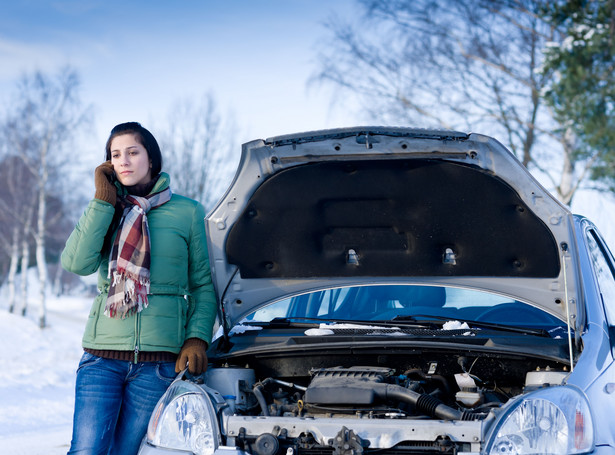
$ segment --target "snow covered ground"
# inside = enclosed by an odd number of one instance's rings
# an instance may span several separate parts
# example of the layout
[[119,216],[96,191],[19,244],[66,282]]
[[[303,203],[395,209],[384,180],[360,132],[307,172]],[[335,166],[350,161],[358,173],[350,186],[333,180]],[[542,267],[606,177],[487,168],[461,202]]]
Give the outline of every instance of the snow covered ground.
[[91,302],[89,298],[62,297],[58,298],[50,296],[48,302],[48,328],[40,330],[36,321],[38,309],[32,306],[26,318],[7,313],[5,292],[0,292],[0,453],[8,455],[47,455],[66,454],[71,440],[74,385],[76,367],[82,352],[81,337]]

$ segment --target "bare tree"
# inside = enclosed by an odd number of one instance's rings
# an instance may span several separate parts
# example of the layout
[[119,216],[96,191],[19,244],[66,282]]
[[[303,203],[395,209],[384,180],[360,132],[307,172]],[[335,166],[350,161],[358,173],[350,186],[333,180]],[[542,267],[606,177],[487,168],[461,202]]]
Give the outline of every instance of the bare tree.
[[[416,126],[485,131],[501,139],[526,166],[538,171],[548,179],[561,201],[570,203],[577,189],[587,178],[593,162],[579,158],[575,142],[558,123],[543,101],[542,94],[550,81],[548,73],[540,71],[545,47],[549,43],[562,43],[563,32],[544,19],[545,0],[357,0],[364,13],[359,24],[355,25],[334,18],[327,25],[333,37],[320,59],[321,67],[314,79],[360,96],[364,108],[370,117],[391,123],[410,123]],[[559,163],[559,169],[553,167],[554,162]]]
[[[28,228],[21,238],[21,278],[19,298],[19,305],[18,309],[22,316],[25,316],[27,312],[28,302],[28,280],[29,278],[28,271],[30,263],[30,241],[31,223],[33,211],[33,206],[26,207],[26,215],[25,220],[27,223]],[[43,312],[45,309],[43,306]]]
[[9,264],[7,275],[8,301],[9,312],[18,311],[25,315],[27,308],[27,281],[26,273],[22,274],[19,296],[19,303],[16,288],[16,281],[18,269],[28,267],[30,261],[29,252],[33,242],[31,231],[36,198],[36,178],[25,165],[21,157],[14,155],[8,155],[4,148],[0,165],[0,180],[3,184],[0,188],[0,249],[2,256],[8,258]]
[[12,234],[10,240],[7,241],[3,241],[3,244],[9,246],[10,244],[10,249],[6,249],[9,257],[9,267],[7,275],[8,277],[7,283],[8,291],[8,298],[9,312],[14,312],[16,303],[16,287],[15,278],[17,274],[19,255],[19,229],[16,223],[12,228]]
[[[25,221],[24,230],[22,264],[22,283],[25,282],[27,263],[27,236],[31,235],[34,240],[39,286],[39,327],[46,327],[46,299],[45,294],[48,280],[46,259],[46,239],[50,225],[58,218],[47,212],[47,204],[56,184],[60,184],[68,178],[67,172],[60,173],[60,168],[65,161],[65,155],[72,140],[87,117],[87,110],[82,108],[79,98],[79,81],[76,71],[66,67],[53,76],[38,72],[25,75],[20,79],[15,100],[5,122],[5,135],[8,147],[12,154],[20,159],[31,174],[35,176],[33,186],[19,188],[15,191],[34,195],[33,201],[24,201],[24,205],[20,207],[22,213],[31,213],[33,217],[32,222]],[[55,191],[61,194],[62,188],[56,187]]]
[[171,110],[166,126],[159,135],[164,157],[164,170],[171,175],[173,191],[199,201],[209,210],[219,197],[229,182],[239,157],[237,138],[237,129],[231,114],[223,117],[220,113],[213,95],[207,94],[197,104],[192,100],[178,101]]

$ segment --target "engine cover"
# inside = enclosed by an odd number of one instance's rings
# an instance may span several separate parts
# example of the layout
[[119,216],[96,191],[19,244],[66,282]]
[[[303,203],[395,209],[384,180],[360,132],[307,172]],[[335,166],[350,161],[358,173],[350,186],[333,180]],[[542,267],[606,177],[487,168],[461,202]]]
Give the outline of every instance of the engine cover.
[[309,404],[329,404],[369,405],[375,403],[376,395],[373,385],[384,383],[385,379],[394,373],[392,369],[373,367],[357,367],[345,368],[338,367],[311,371],[312,379],[310,384],[305,393],[305,402]]

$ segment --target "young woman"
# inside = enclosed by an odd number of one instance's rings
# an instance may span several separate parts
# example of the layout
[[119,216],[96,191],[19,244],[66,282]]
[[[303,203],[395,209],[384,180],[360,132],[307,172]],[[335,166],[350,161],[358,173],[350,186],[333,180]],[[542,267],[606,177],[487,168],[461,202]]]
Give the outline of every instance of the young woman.
[[114,126],[106,145],[106,161],[95,169],[95,195],[67,241],[61,259],[64,269],[80,275],[88,275],[98,271],[98,286],[100,293],[94,300],[83,336],[84,353],[77,370],[73,435],[69,454],[136,454],[154,407],[177,373],[187,367],[191,374],[200,374],[207,369],[206,347],[210,341],[216,306],[210,273],[204,223],[205,211],[199,202],[171,193],[169,176],[161,171],[162,159],[159,146],[152,134],[138,123],[132,122]]

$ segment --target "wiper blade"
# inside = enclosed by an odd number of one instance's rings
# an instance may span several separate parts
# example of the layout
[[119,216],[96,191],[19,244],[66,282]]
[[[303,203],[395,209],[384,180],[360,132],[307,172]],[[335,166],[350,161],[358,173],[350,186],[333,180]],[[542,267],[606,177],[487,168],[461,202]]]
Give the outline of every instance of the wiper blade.
[[418,315],[407,315],[397,316],[391,320],[394,321],[403,321],[407,318],[418,323],[423,322],[418,318],[434,319],[444,321],[457,321],[461,323],[466,323],[471,328],[475,327],[478,328],[490,329],[518,333],[528,334],[538,336],[551,338],[551,336],[546,329],[538,328],[532,328],[516,326],[512,326],[494,323],[462,319],[436,315],[416,314]]
[[428,319],[443,321],[457,321],[468,324],[470,329],[475,328],[489,329],[514,333],[526,334],[536,336],[552,338],[550,334],[546,329],[512,326],[493,323],[448,317],[444,316],[423,314],[415,315],[401,315],[387,321],[369,320],[334,319],[328,318],[306,317],[278,317],[268,322],[252,322],[251,325],[257,325],[270,328],[281,327],[313,327],[322,324],[350,324],[371,327],[396,327],[400,326],[431,330],[442,329],[441,324],[436,324]]
[[348,324],[359,325],[369,327],[396,327],[401,325],[406,326],[410,325],[414,327],[421,328],[432,329],[436,327],[432,322],[408,320],[390,321],[359,320],[326,318],[304,317],[279,317],[273,319],[268,323],[264,323],[267,327],[284,326],[301,326],[308,325],[310,326],[322,324]]

